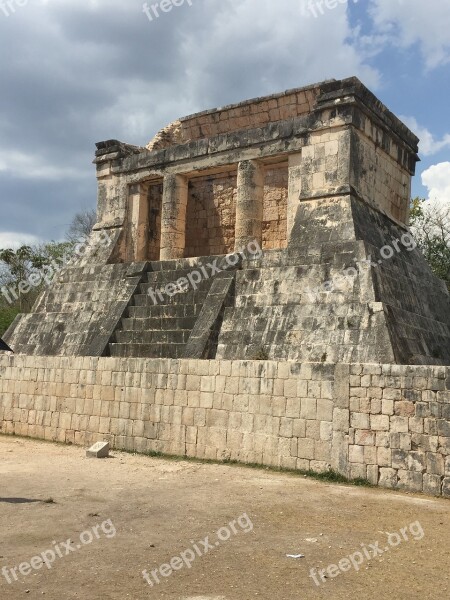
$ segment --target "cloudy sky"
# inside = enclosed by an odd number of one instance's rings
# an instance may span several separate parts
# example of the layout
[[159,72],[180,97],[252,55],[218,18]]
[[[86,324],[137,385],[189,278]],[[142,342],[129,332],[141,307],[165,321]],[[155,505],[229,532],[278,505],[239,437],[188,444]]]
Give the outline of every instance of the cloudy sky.
[[143,12],[143,0],[0,0],[1,93],[0,98],[0,247],[15,243],[60,239],[76,211],[96,206],[96,183],[92,162],[95,142],[113,138],[144,146],[161,127],[185,114],[328,79],[356,75],[421,137],[421,159],[413,193],[450,203],[450,1],[441,0],[327,0],[330,10],[319,0],[296,0],[183,0],[175,0],[182,5],[151,19]]

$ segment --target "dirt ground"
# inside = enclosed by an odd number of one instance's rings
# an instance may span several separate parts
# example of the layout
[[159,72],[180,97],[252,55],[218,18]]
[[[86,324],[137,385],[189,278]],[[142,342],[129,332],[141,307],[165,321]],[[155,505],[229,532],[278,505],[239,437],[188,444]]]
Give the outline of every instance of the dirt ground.
[[[25,598],[104,600],[114,599],[241,600],[260,599],[281,600],[370,598],[403,600],[448,598],[450,594],[450,501],[426,497],[325,483],[297,476],[234,466],[178,462],[113,452],[109,460],[86,459],[84,449],[0,436],[0,574],[0,598],[10,600]],[[310,576],[312,568],[325,570],[321,575]],[[146,568],[152,587],[141,574]],[[379,547],[383,554],[369,560]],[[358,570],[347,559],[351,554]],[[305,555],[301,558],[290,558],[286,555]],[[42,554],[50,567],[43,565]],[[151,576],[152,569],[160,584]]]

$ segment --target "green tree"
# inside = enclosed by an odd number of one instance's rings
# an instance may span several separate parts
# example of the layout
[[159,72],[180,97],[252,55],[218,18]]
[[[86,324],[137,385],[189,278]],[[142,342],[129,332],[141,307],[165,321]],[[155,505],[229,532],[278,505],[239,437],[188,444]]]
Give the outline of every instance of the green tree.
[[418,197],[413,199],[411,204],[410,225],[412,231],[420,249],[424,255],[432,270],[435,275],[446,282],[450,291],[450,207],[440,207],[424,199]]
[[[65,236],[66,242],[53,242],[44,243],[34,246],[23,246],[17,249],[8,248],[0,250],[0,336],[6,331],[19,312],[30,312],[39,294],[51,278],[51,273],[56,272],[65,265],[65,256],[71,256],[77,243],[84,239],[88,238],[96,221],[96,210],[86,210],[74,216]],[[30,289],[25,292],[20,287],[20,283],[25,284],[30,281],[30,276],[36,276],[40,273],[47,275],[46,279],[30,286]]]
[[22,246],[16,250],[9,248],[0,251],[0,262],[1,266],[0,277],[0,286],[2,290],[3,305],[5,300],[10,308],[18,308],[22,313],[30,310],[40,292],[46,283],[42,276],[47,273],[54,272],[63,266],[63,257],[70,249],[72,245],[68,242],[61,243],[52,242],[34,247]]

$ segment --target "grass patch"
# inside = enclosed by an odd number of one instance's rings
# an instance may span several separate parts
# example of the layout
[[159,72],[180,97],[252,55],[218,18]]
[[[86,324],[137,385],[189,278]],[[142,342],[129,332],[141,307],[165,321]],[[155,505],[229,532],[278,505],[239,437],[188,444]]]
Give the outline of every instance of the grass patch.
[[[249,468],[261,471],[286,474],[296,477],[301,477],[313,479],[324,482],[355,486],[360,487],[376,487],[367,480],[361,478],[353,479],[349,479],[333,470],[329,470],[324,472],[317,472],[310,470],[300,470],[278,467],[261,465],[260,463],[247,463],[229,459],[219,460],[207,459],[178,455],[170,455],[155,451],[138,452],[134,450],[111,448],[114,451],[135,456],[146,456],[152,458],[168,461],[177,462],[186,462],[200,464],[225,465],[241,468]],[[58,441],[44,440],[40,438],[33,438],[14,434],[0,433],[0,436],[11,437],[21,439],[66,446],[73,446],[72,442],[68,443]]]
[[266,466],[259,463],[249,463],[228,459],[221,460],[203,459],[193,457],[177,455],[168,455],[161,452],[153,451],[140,452],[124,449],[117,450],[117,451],[136,456],[147,456],[153,458],[169,461],[180,462],[188,462],[200,464],[228,465],[243,468],[249,468],[262,471],[267,471],[277,473],[281,473],[299,477],[309,478],[325,482],[342,484],[363,487],[375,487],[368,480],[360,478],[354,479],[350,479],[330,469],[324,472],[318,472],[310,470],[299,470],[280,467]]

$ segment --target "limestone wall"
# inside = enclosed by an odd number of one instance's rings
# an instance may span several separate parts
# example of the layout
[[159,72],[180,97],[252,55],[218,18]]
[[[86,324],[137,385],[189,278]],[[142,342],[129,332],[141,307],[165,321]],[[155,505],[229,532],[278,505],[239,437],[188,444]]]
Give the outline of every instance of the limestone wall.
[[249,100],[236,104],[203,112],[185,117],[162,129],[149,144],[146,148],[153,150],[171,147],[171,146],[218,135],[249,129],[292,118],[308,113],[312,111],[319,93],[319,86],[308,86],[265,97]]
[[450,367],[308,364],[249,361],[220,361],[4,356],[0,358],[0,432],[86,445],[100,439],[109,439],[114,447],[222,460],[226,459],[305,470],[323,471],[331,468],[351,478],[362,477],[382,486],[450,497]]
[[218,175],[212,175],[193,179],[189,184],[186,224],[186,242],[185,257],[211,256],[231,253],[234,248],[237,186],[237,177],[236,170]]
[[289,171],[287,162],[284,166],[276,165],[267,167],[265,175],[263,203],[262,246],[264,250],[287,248],[287,233],[288,229],[287,222],[288,198]]

